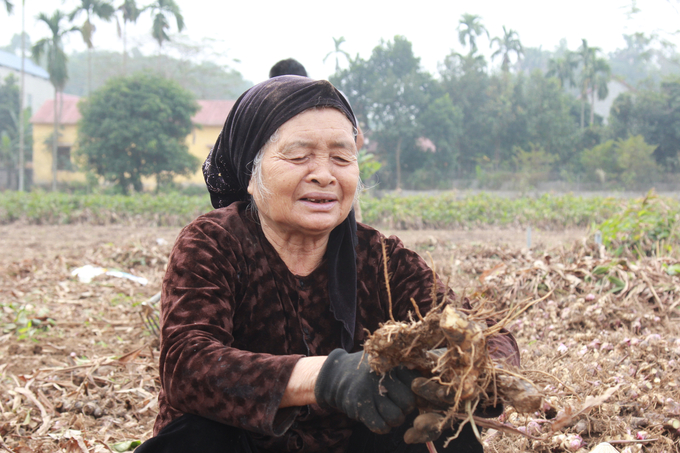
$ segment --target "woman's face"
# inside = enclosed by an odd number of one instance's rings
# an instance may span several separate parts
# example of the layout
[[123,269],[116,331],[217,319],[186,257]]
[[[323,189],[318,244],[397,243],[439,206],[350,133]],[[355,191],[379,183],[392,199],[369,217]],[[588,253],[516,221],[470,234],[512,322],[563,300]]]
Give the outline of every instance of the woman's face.
[[309,109],[292,118],[279,128],[279,139],[265,147],[262,163],[262,181],[269,194],[262,194],[252,177],[247,190],[253,197],[263,224],[281,234],[328,234],[347,217],[352,207],[359,179],[359,169],[352,125],[343,113],[333,108]]

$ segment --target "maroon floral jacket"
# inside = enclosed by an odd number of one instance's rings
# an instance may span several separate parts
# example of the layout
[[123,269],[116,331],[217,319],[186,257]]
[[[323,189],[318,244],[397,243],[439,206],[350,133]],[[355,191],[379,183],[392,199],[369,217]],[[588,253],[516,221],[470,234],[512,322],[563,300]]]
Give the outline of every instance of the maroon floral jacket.
[[[301,277],[292,274],[266,239],[258,223],[252,220],[243,202],[202,215],[182,230],[174,246],[163,283],[159,410],[154,429],[155,435],[170,422],[184,413],[192,413],[249,431],[261,451],[343,452],[354,422],[340,412],[323,409],[317,405],[279,409],[279,404],[294,366],[301,357],[326,355],[340,345],[342,326],[329,310],[327,266],[324,261],[311,275]],[[389,317],[381,244],[382,233],[359,223],[357,254],[357,309],[354,350],[361,351],[367,332],[372,332]],[[411,298],[415,299],[424,314],[431,305],[432,271],[418,254],[405,248],[395,236],[385,239],[394,317],[405,320],[412,309]],[[510,335],[495,337],[493,354],[518,362],[518,345]],[[439,298],[447,290],[437,281]]]

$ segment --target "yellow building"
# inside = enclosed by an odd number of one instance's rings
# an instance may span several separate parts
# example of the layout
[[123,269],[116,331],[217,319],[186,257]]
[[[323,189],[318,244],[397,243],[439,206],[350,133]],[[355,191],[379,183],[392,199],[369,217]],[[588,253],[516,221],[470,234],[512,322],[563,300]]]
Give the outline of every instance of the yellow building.
[[[201,100],[197,103],[201,106],[192,120],[196,126],[186,140],[189,152],[199,158],[200,162],[204,161],[222,129],[225,119],[236,101],[230,100]],[[77,124],[81,117],[78,107],[79,97],[71,95],[64,95],[61,107],[61,116],[58,144],[57,171],[57,183],[85,182],[85,174],[77,169],[72,160],[72,152],[77,140]],[[33,184],[46,187],[52,183],[52,142],[54,111],[54,100],[47,100],[31,119],[33,126]],[[177,177],[176,182],[184,184],[204,184],[200,165],[190,177]],[[144,178],[143,182],[146,188],[155,188],[155,178]]]

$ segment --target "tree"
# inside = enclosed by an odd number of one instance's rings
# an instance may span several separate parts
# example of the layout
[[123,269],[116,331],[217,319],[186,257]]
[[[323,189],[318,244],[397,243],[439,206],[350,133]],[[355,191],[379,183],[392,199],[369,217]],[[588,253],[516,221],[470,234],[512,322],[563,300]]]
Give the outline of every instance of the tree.
[[487,30],[481,23],[481,16],[466,13],[462,15],[457,28],[459,41],[462,46],[468,44],[470,47],[469,55],[473,55],[478,50],[476,41],[479,36],[485,35],[489,38],[489,34]]
[[38,20],[46,24],[51,32],[51,36],[39,40],[32,48],[32,57],[38,64],[44,55],[46,62],[47,71],[50,77],[50,81],[54,88],[54,128],[52,140],[52,190],[56,192],[57,186],[57,148],[60,117],[60,112],[57,107],[59,97],[59,93],[63,92],[64,87],[68,79],[67,62],[68,59],[63,47],[63,37],[70,32],[79,30],[75,27],[69,28],[62,28],[61,21],[66,19],[66,15],[60,10],[56,10],[50,17],[43,13],[38,14]]
[[96,30],[96,26],[92,22],[93,17],[97,17],[108,22],[113,15],[115,10],[111,4],[105,0],[79,0],[82,2],[68,15],[71,22],[81,13],[85,13],[86,18],[83,24],[79,27],[83,40],[88,48],[88,76],[87,93],[90,94],[91,90],[91,55],[93,47],[93,35]]
[[330,56],[334,54],[335,56],[335,71],[339,73],[339,62],[338,55],[342,55],[349,61],[351,56],[344,50],[339,48],[345,41],[344,37],[339,38],[333,38],[334,44],[334,51],[329,52],[323,59],[324,64]]
[[488,104],[490,100],[490,78],[486,70],[486,62],[482,56],[462,55],[452,52],[445,60],[440,72],[441,78],[441,86],[449,95],[453,105],[460,109],[462,113],[462,133],[459,137],[458,142],[459,157],[457,164],[461,178],[473,174],[478,163],[483,160],[488,161],[488,152],[496,147],[493,138],[489,132],[493,127],[492,120],[488,113]]
[[436,93],[437,86],[430,74],[421,69],[419,58],[414,56],[411,43],[403,36],[395,36],[394,40],[385,42],[374,48],[369,60],[357,58],[350,61],[350,67],[334,75],[331,79],[348,97],[360,121],[365,124],[364,133],[377,146],[376,155],[385,163],[380,173],[389,175],[391,185],[398,188],[403,188],[402,170],[413,171],[425,164],[422,154],[415,142],[423,135],[423,127],[418,118],[427,107],[429,100],[439,97],[445,93]]
[[123,72],[125,75],[127,68],[127,23],[129,22],[136,23],[143,10],[138,8],[135,0],[123,0],[123,2],[117,9],[121,14],[123,22],[123,28],[121,32],[120,28],[120,24],[118,21],[119,31],[119,36],[121,36],[123,40]]
[[548,63],[548,70],[546,74],[549,77],[556,77],[560,82],[561,87],[567,89],[576,85],[575,78],[575,72],[578,67],[578,56],[573,52],[567,50],[562,55],[562,56],[551,58]]
[[591,96],[590,125],[594,124],[594,113],[595,95],[600,100],[604,100],[608,95],[608,83],[611,78],[611,70],[608,61],[603,58],[596,58],[593,64],[591,76],[591,85],[590,90]]
[[631,136],[642,135],[646,142],[658,145],[655,149],[653,154],[656,161],[665,171],[672,172],[680,171],[680,79],[676,76],[664,80],[660,85],[637,91],[635,95],[624,93],[618,96],[614,102],[610,111],[609,127],[612,137],[624,140]]
[[179,7],[174,0],[156,0],[145,8],[151,12],[153,17],[152,34],[153,38],[158,42],[160,51],[164,42],[171,40],[167,34],[165,30],[170,28],[168,17],[166,15],[174,16],[176,23],[178,32],[181,32],[184,28],[184,20]]
[[3,0],[5,5],[6,10],[8,14],[12,14],[14,5],[13,4],[10,0]]
[[594,181],[598,180],[603,183],[607,181],[618,183],[627,188],[637,188],[638,185],[653,182],[659,169],[652,155],[657,146],[647,144],[643,136],[637,135],[625,139],[609,140],[590,149],[584,150],[581,157],[587,175]]
[[0,164],[9,167],[17,167],[21,172],[21,154],[16,152],[20,149],[21,141],[21,135],[23,132],[24,144],[30,149],[32,149],[32,134],[30,122],[30,109],[25,109],[22,116],[19,115],[20,110],[20,89],[13,74],[10,74],[0,85]]
[[20,98],[19,88],[16,83],[15,75],[11,74],[0,85],[0,165],[14,166],[14,148],[17,147],[18,131],[18,125],[17,114],[19,110]]
[[509,71],[510,57],[514,52],[518,60],[521,58],[524,53],[522,45],[519,39],[519,35],[513,30],[509,30],[503,25],[503,30],[504,34],[502,38],[496,37],[491,40],[491,47],[495,44],[499,47],[490,57],[493,59],[498,56],[502,56],[502,62],[501,67],[502,71],[507,73]]
[[183,89],[175,82],[155,76],[141,74],[129,77],[113,78],[79,105],[82,115],[78,136],[78,155],[85,167],[116,185],[122,193],[128,193],[130,184],[136,192],[143,189],[141,177],[155,176],[159,187],[171,181],[173,176],[179,174],[187,175],[193,173],[199,165],[198,159],[189,153],[185,141],[193,126],[191,118],[199,108],[191,93]]
[[589,91],[591,96],[591,118],[590,123],[593,124],[594,114],[593,110],[595,94],[597,91],[598,99],[605,99],[608,93],[607,85],[608,81],[611,76],[611,71],[606,60],[597,56],[600,51],[599,47],[589,47],[586,39],[582,39],[582,44],[577,52],[581,69],[579,82],[580,88],[581,112],[581,128],[585,128],[585,104],[587,101]]
[[626,43],[626,47],[615,51],[609,54],[609,59],[613,73],[621,77],[630,85],[634,86],[651,76],[658,76],[658,66],[653,62],[658,56],[659,51],[651,47],[652,43],[657,39],[655,35],[647,36],[641,32],[629,35],[622,35]]

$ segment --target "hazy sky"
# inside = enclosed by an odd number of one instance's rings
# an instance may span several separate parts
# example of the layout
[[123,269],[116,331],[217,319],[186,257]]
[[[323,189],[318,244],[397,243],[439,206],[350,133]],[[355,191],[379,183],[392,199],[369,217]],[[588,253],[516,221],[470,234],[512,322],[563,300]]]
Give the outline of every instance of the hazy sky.
[[[517,31],[524,46],[554,49],[562,38],[566,38],[570,49],[575,49],[585,37],[591,45],[609,52],[624,45],[622,34],[656,32],[680,46],[680,36],[674,33],[680,26],[680,2],[676,0],[636,0],[640,13],[630,15],[632,0],[572,0],[564,3],[551,0],[479,0],[467,2],[457,1],[400,1],[345,0],[341,2],[261,0],[257,1],[177,0],[187,24],[184,33],[186,40],[204,44],[205,55],[213,55],[219,62],[228,63],[254,83],[266,79],[270,66],[281,58],[294,57],[306,66],[311,77],[326,78],[334,72],[335,60],[332,56],[323,64],[324,56],[333,49],[333,37],[345,37],[343,49],[351,54],[368,58],[373,48],[383,39],[388,40],[398,34],[403,35],[413,43],[414,52],[426,69],[435,74],[439,62],[454,49],[462,52],[462,46],[458,43],[456,27],[463,12],[479,15],[492,37],[502,35],[502,25]],[[34,42],[48,34],[47,27],[34,21],[39,12],[52,13],[57,7],[69,11],[77,4],[77,0],[26,0],[26,29]],[[129,47],[138,45],[148,54],[157,50],[150,36],[151,18],[147,14],[129,28]],[[8,18],[4,10],[0,10],[0,45],[6,45],[13,34],[21,30],[21,0],[15,0],[15,13]],[[98,29],[94,37],[95,48],[122,50],[122,41],[117,37],[115,25],[96,22]],[[67,41],[67,51],[85,49],[80,35],[74,34]],[[488,40],[481,39],[480,48],[488,47]],[[137,0],[140,6],[149,2],[144,0]],[[342,58],[339,64],[347,66]],[[77,22],[85,20],[82,15]]]

